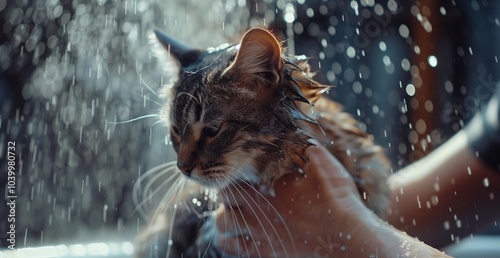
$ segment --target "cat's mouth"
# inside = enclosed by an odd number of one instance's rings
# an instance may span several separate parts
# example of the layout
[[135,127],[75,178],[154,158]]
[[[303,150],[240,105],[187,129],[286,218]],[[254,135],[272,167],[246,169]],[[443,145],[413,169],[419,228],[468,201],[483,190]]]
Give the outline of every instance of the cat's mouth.
[[193,180],[204,185],[208,186],[212,188],[221,189],[227,187],[231,184],[237,180],[231,179],[230,173],[227,169],[222,166],[217,166],[206,168],[200,168],[200,166],[197,166],[191,170],[189,174],[184,174]]
[[189,170],[189,174],[185,172],[180,169],[183,174],[195,181],[204,185],[214,188],[218,189],[222,189],[234,184],[240,184],[241,182],[245,182],[245,184],[252,184],[257,182],[253,167],[242,164],[240,166],[236,167],[219,163],[214,166],[204,166],[203,164],[199,164]]
[[202,176],[210,178],[217,178],[223,175],[224,173],[224,171],[220,169],[211,169],[207,170],[203,170],[201,173]]

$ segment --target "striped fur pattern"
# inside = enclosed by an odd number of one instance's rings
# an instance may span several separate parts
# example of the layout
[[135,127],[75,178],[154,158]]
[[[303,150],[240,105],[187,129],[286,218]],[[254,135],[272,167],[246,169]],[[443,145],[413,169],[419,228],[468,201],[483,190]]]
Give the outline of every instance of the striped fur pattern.
[[[179,76],[173,87],[166,87],[169,96],[173,96],[162,115],[164,120],[169,124],[172,143],[178,155],[177,166],[186,177],[198,183],[201,188],[222,189],[232,183],[242,181],[258,186],[259,191],[272,191],[273,182],[283,174],[293,172],[302,173],[305,147],[311,145],[310,138],[325,146],[352,174],[368,207],[381,215],[388,205],[388,190],[385,180],[389,171],[389,163],[380,147],[374,145],[372,137],[361,130],[351,116],[341,111],[341,106],[322,95],[330,88],[314,81],[305,58],[284,56],[282,47],[274,35],[265,29],[255,28],[247,32],[239,45],[228,45],[200,52],[195,61],[186,65],[181,61]],[[178,250],[169,252],[170,256],[174,253],[188,255],[193,245],[204,248],[199,239],[203,239],[199,232],[204,232],[210,226],[201,227],[207,218],[193,217],[187,208],[173,216],[178,221],[173,224],[165,223],[166,211],[156,216],[153,228],[144,239],[156,239],[156,243],[172,239],[172,230],[189,231],[192,236],[174,243]],[[170,232],[170,237],[165,237],[166,232]],[[216,249],[213,256],[218,256]]]

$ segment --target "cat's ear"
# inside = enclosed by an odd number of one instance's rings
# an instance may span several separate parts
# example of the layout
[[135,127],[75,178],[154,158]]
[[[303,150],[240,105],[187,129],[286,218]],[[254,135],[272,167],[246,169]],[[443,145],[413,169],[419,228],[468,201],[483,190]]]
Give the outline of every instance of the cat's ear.
[[225,73],[233,73],[243,80],[244,84],[250,86],[257,82],[266,82],[277,83],[280,79],[281,71],[283,66],[283,62],[281,56],[281,48],[280,44],[273,34],[266,29],[258,28],[253,28],[246,32],[242,39],[235,59],[230,66],[226,69]]
[[180,63],[181,67],[187,67],[198,58],[202,51],[197,49],[192,48],[187,44],[176,39],[170,36],[164,32],[156,29],[154,32],[157,39],[166,50]]

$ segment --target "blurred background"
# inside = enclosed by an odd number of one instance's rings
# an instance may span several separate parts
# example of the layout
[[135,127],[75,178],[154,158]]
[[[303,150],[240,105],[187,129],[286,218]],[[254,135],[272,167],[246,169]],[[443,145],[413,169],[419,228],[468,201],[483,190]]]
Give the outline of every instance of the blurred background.
[[[162,103],[157,94],[165,78],[161,65],[154,57],[150,40],[152,29],[159,28],[195,47],[204,48],[228,42],[235,43],[248,28],[255,26],[269,26],[285,43],[290,54],[303,54],[308,57],[319,82],[336,86],[329,93],[330,97],[343,105],[347,111],[355,116],[385,149],[393,164],[395,171],[424,156],[463,127],[481,105],[490,97],[500,78],[498,59],[500,55],[500,2],[470,0],[450,1],[354,0],[350,1],[296,0],[263,1],[251,0],[175,0],[127,1],[105,0],[84,1],[78,0],[0,0],[0,161],[1,167],[0,186],[6,197],[6,160],[7,142],[16,141],[16,248],[67,245],[82,249],[81,243],[113,242],[118,253],[130,253],[135,236],[146,223],[133,202],[133,185],[146,171],[158,165],[176,159],[170,148],[167,132],[155,117],[136,118],[157,113]],[[5,200],[0,205],[0,247],[7,248],[8,210]],[[495,234],[500,228],[498,223],[489,230],[476,233]]]

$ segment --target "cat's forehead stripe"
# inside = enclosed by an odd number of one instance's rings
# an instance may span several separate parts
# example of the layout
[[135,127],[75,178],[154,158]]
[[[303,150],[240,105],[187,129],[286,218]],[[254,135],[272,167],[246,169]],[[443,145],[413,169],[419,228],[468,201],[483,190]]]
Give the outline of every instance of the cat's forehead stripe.
[[[181,112],[177,113],[178,121],[183,121],[186,123],[190,123],[195,122],[200,120],[201,106],[198,99],[192,94],[182,94],[189,96],[183,101],[178,103],[178,105],[182,106],[180,108]],[[180,94],[179,93],[178,98]]]
[[195,141],[196,141],[200,140],[201,134],[203,127],[203,125],[199,122],[194,122],[189,125],[191,128],[192,135],[188,136],[190,137]]

